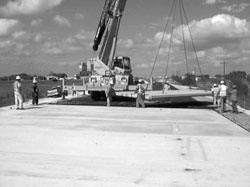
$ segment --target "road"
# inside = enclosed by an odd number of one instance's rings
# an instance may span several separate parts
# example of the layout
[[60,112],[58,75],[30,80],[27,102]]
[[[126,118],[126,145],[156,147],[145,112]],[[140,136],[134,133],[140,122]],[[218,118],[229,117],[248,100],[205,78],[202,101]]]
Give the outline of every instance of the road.
[[154,108],[139,109],[132,107],[77,106],[63,105],[51,105],[43,104],[36,107],[29,106],[23,111],[11,109],[8,107],[0,108],[0,186],[7,187],[17,186],[22,187],[69,187],[73,186],[102,187],[132,186],[157,187],[175,186],[192,187],[196,186],[203,187],[245,187],[250,185],[250,134],[246,131],[212,110],[206,109]]

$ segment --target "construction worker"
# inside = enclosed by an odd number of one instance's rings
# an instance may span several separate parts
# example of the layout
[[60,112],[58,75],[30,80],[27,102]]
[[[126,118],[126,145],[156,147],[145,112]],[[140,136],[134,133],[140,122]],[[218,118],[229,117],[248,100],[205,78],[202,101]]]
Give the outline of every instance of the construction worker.
[[74,82],[73,84],[72,88],[73,86],[72,95],[75,96],[76,94],[76,88]]
[[235,84],[234,86],[233,84],[232,89],[230,92],[231,96],[230,95],[230,99],[232,103],[232,112],[234,113],[238,113],[237,104],[238,101],[237,96],[237,88]]
[[22,89],[21,78],[18,74],[16,77],[16,81],[13,84],[14,93],[15,101],[16,108],[17,110],[21,109],[21,110],[25,109],[23,107],[23,96]]
[[220,104],[222,114],[224,112],[225,112],[227,95],[227,86],[226,86],[224,81],[222,80],[220,83],[219,90]]
[[38,105],[39,92],[39,88],[38,87],[36,78],[34,76],[33,80],[32,93],[32,104],[34,105]]
[[107,88],[105,91],[105,93],[107,101],[107,107],[111,106],[112,98],[115,94],[115,91],[113,87],[114,83],[115,82],[111,79]]
[[136,91],[135,91],[137,94],[136,103],[136,107],[139,108],[141,104],[141,107],[145,108],[144,100],[145,96],[145,90],[143,86],[142,85],[143,81],[140,79],[139,79],[136,89]]
[[214,84],[211,90],[213,98],[213,104],[214,106],[218,106],[218,100],[219,88],[217,84]]
[[165,82],[164,80],[163,87],[163,93],[166,93],[169,89],[170,91],[170,85],[168,80],[166,80]]

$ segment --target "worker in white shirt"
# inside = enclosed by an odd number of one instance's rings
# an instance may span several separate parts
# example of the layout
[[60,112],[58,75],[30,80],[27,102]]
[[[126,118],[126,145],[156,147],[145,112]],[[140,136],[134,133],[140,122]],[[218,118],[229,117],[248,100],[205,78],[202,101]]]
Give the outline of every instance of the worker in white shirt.
[[106,90],[105,91],[106,98],[107,102],[107,107],[111,106],[112,101],[112,97],[115,95],[115,91],[113,87],[114,86],[114,82],[112,78],[109,82],[109,84]]
[[225,112],[227,95],[227,86],[226,86],[224,81],[222,80],[220,83],[219,89],[219,93],[220,103],[221,111],[222,113]]
[[211,90],[213,98],[213,104],[214,106],[218,106],[218,100],[219,88],[217,84],[214,84]]
[[16,76],[16,80],[13,84],[14,93],[16,108],[18,111],[19,109],[21,110],[25,109],[23,107],[23,96],[22,89],[21,78],[18,74],[18,76]]

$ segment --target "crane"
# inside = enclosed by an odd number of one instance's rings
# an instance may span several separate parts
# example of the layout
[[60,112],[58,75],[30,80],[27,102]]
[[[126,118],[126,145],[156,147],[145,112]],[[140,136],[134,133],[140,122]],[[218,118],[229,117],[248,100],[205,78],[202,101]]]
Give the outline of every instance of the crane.
[[[109,83],[111,79],[114,83],[114,87],[118,90],[128,90],[128,84],[132,82],[132,72],[131,65],[129,57],[119,56],[115,57],[116,48],[119,29],[123,11],[125,10],[126,0],[105,0],[104,6],[101,15],[100,20],[96,32],[92,48],[95,51],[99,51],[98,56],[87,61],[87,70],[92,73],[88,81],[87,85],[92,94],[94,98],[99,97],[101,90],[102,92]],[[98,49],[100,45],[100,51]]]
[[[122,14],[125,8],[126,0],[106,0],[103,9],[101,16],[96,33],[94,39],[93,47],[92,47],[94,51],[97,51],[100,44],[101,48],[99,52],[98,57],[90,59],[88,62],[88,69],[92,72],[94,72],[100,75],[119,74],[129,74],[132,72],[130,62],[130,58],[121,56],[114,58],[116,50],[118,34],[121,20]],[[103,40],[102,44],[101,44],[102,39]]]

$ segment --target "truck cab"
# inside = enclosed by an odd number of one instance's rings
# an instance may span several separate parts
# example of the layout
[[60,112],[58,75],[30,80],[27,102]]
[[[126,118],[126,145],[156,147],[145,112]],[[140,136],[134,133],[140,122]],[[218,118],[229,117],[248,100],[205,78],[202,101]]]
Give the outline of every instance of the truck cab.
[[129,57],[117,56],[113,61],[111,65],[111,69],[114,73],[115,74],[124,74],[128,75],[131,74],[132,70],[131,66],[130,59]]

